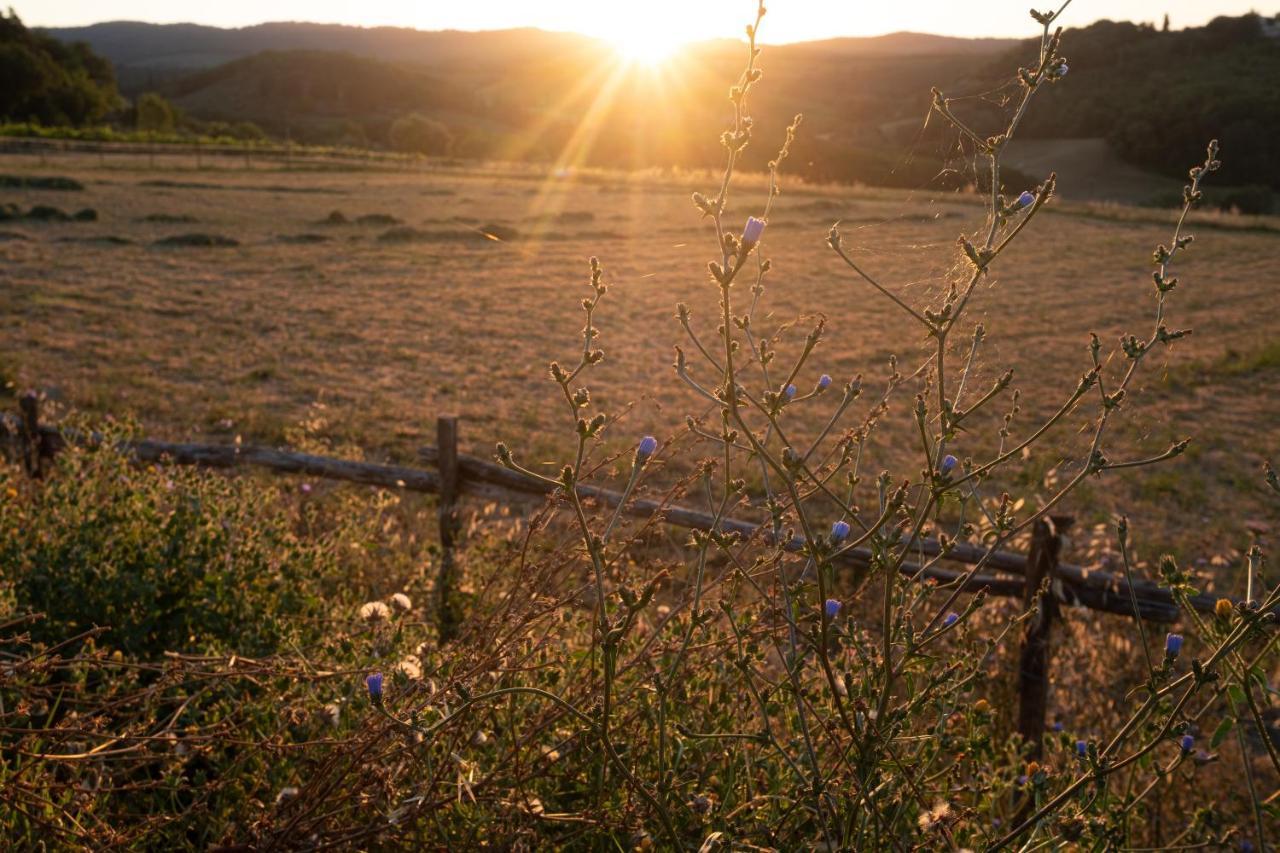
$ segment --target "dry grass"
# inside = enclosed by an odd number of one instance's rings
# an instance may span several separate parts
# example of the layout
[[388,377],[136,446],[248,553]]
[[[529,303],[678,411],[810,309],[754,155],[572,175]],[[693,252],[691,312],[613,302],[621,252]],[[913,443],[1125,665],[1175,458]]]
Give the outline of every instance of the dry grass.
[[[717,294],[703,272],[714,239],[688,200],[689,190],[710,188],[706,179],[684,175],[634,177],[601,173],[547,182],[528,171],[339,172],[191,168],[189,160],[149,165],[146,159],[51,158],[46,165],[5,155],[0,172],[73,176],[88,185],[85,192],[15,191],[9,202],[97,208],[98,223],[19,224],[3,229],[29,238],[0,240],[0,372],[15,386],[39,386],[78,410],[136,413],[149,432],[168,437],[216,436],[274,443],[322,407],[322,435],[377,456],[411,459],[416,446],[431,442],[436,414],[461,413],[465,448],[483,456],[500,436],[533,460],[561,460],[562,415],[553,404],[545,364],[573,352],[589,254],[601,257],[613,286],[599,318],[608,359],[592,394],[612,408],[637,404],[611,438],[619,448],[644,431],[670,437],[704,408],[673,379],[671,346],[682,341],[673,306],[684,300],[711,335]],[[1166,467],[1109,475],[1073,496],[1068,509],[1094,525],[1120,509],[1131,515],[1144,559],[1166,550],[1205,561],[1250,541],[1244,523],[1273,535],[1280,519],[1261,494],[1260,461],[1280,448],[1280,366],[1277,361],[1277,221],[1218,217],[1181,262],[1171,325],[1196,330],[1161,360],[1130,401],[1135,413],[1107,449],[1113,459],[1152,455],[1185,434],[1196,439],[1189,454]],[[778,201],[765,242],[775,268],[757,329],[821,309],[830,331],[802,388],[824,370],[841,382],[861,371],[878,386],[891,352],[909,369],[924,360],[925,344],[884,299],[858,283],[823,244],[828,225],[840,218],[847,247],[911,302],[940,289],[956,236],[975,227],[980,213],[972,199],[841,188],[793,187]],[[1171,232],[1164,213],[1055,203],[1007,255],[977,308],[990,340],[976,390],[1011,365],[1024,396],[1019,435],[1058,405],[1086,368],[1089,331],[1111,346],[1122,332],[1149,333],[1151,248]],[[1084,410],[1007,485],[1033,494],[1081,449]],[[318,225],[335,208],[348,217],[387,213],[418,233],[408,242],[378,240],[393,225]],[[864,470],[916,471],[888,429]],[[189,232],[238,240],[232,248],[160,248],[155,240]],[[737,219],[758,211],[762,190],[735,197]],[[159,214],[196,222],[148,222]],[[909,406],[909,392],[896,400],[899,414]],[[974,436],[976,458],[990,445]]]

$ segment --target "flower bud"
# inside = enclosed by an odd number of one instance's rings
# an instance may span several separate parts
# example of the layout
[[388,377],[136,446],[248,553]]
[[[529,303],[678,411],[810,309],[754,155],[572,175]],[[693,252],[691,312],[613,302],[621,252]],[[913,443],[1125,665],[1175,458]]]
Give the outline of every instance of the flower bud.
[[797,392],[797,387],[793,384],[788,384],[784,390],[784,394],[788,400],[794,398]]
[[1232,602],[1226,598],[1221,598],[1216,601],[1214,611],[1216,616],[1224,619],[1229,618],[1232,613],[1234,608]]
[[959,615],[954,612],[950,612],[945,617],[943,621],[943,627],[949,627],[957,623],[959,619]]
[[832,525],[831,532],[831,539],[835,542],[842,542],[849,534],[851,529],[848,523],[842,520],[838,520]]
[[1170,660],[1176,659],[1179,655],[1184,641],[1182,635],[1174,633],[1168,633],[1166,637],[1165,652],[1166,657]]
[[1084,758],[1087,754],[1087,743],[1083,740],[1076,740],[1076,752],[1079,758]]
[[760,240],[766,225],[765,221],[754,217],[749,217],[744,228],[741,240],[742,248],[744,252],[749,252]]
[[366,685],[370,699],[375,705],[381,705],[383,696],[383,685],[384,677],[381,672],[376,672],[368,675],[365,680]]
[[1023,191],[1017,199],[1016,201],[1016,205],[1021,208],[1027,207],[1034,203],[1036,196],[1029,191]]
[[1194,746],[1194,737],[1189,734],[1184,734],[1179,741],[1180,748],[1184,754],[1190,753]]
[[643,464],[656,452],[658,445],[657,439],[652,436],[644,436],[640,442],[636,450],[636,464]]
[[839,600],[835,599],[827,599],[824,605],[824,610],[828,620],[833,620],[837,618],[843,606]]
[[944,476],[949,475],[956,465],[958,461],[955,456],[948,454],[943,459],[940,466],[940,473]]
[[832,384],[832,378],[826,374],[822,374],[818,381],[818,387],[823,390],[827,389]]

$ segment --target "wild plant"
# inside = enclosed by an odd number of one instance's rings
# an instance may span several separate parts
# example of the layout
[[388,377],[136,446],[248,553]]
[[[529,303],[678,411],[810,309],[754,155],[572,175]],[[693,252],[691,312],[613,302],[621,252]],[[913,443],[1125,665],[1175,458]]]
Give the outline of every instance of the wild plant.
[[[1169,325],[1181,286],[1173,265],[1192,246],[1188,219],[1218,161],[1216,143],[1191,173],[1170,241],[1153,252],[1151,325],[1107,348],[1096,335],[1081,344],[1079,373],[1039,421],[1027,426],[1013,365],[989,364],[987,329],[974,320],[1009,249],[1050,227],[1056,180],[1005,190],[1001,163],[1037,93],[1067,77],[1058,10],[1031,13],[1041,31],[1036,61],[1012,74],[1003,124],[990,133],[966,100],[935,91],[928,111],[975,163],[982,217],[948,249],[940,288],[923,298],[877,274],[860,244],[834,224],[826,235],[833,266],[864,299],[892,303],[907,352],[880,372],[834,379],[819,366],[835,330],[821,316],[798,342],[769,310],[769,238],[787,212],[777,202],[801,118],[794,118],[770,163],[763,197],[739,204],[739,159],[755,137],[750,98],[762,81],[759,4],[747,34],[746,65],[731,90],[719,185],[692,198],[710,250],[703,286],[719,297],[713,317],[675,305],[674,399],[692,401],[683,429],[622,440],[626,412],[603,409],[588,383],[607,356],[609,291],[604,263],[590,260],[580,344],[548,370],[566,434],[554,477],[504,444],[496,458],[553,492],[543,506],[512,524],[475,524],[461,568],[458,637],[435,643],[414,603],[435,598],[422,575],[360,607],[350,591],[352,566],[385,557],[410,523],[396,524],[391,505],[305,496],[297,513],[253,482],[138,468],[107,448],[65,454],[47,486],[22,485],[0,468],[1,600],[47,613],[0,619],[0,721],[7,735],[0,777],[0,828],[19,845],[329,847],[739,849],[1263,849],[1276,838],[1280,757],[1272,737],[1279,591],[1254,545],[1237,595],[1202,616],[1192,602],[1195,578],[1170,557],[1160,559],[1160,579],[1180,604],[1181,626],[1168,633],[1143,619],[1133,584],[1121,584],[1136,617],[1097,616],[1116,643],[1063,653],[1091,665],[1063,681],[1086,691],[1138,673],[1101,727],[1068,718],[1030,741],[1014,733],[1004,703],[1019,634],[1037,613],[990,593],[999,556],[1087,484],[1176,459],[1188,444],[1128,452],[1113,425],[1135,414],[1139,372],[1189,332]],[[1083,448],[1049,495],[1018,495],[1027,452],[1070,435],[1084,422]],[[709,521],[673,543],[663,515],[675,504],[694,505]],[[1126,580],[1137,578],[1136,534],[1123,516],[1113,526]],[[909,470],[877,470],[879,437],[919,454]],[[112,605],[117,635],[91,625],[95,595]],[[1034,597],[1071,605],[1070,588],[1050,577]],[[610,503],[595,486],[612,478],[622,487]],[[633,521],[642,496],[661,509]],[[199,649],[169,652],[198,633]]]
[[[831,331],[818,320],[790,359],[783,361],[762,309],[772,265],[765,240],[799,115],[770,164],[766,195],[738,231],[729,212],[738,159],[754,138],[749,96],[762,79],[756,36],[766,11],[762,2],[747,28],[747,65],[730,92],[733,120],[721,138],[726,163],[718,189],[692,198],[715,243],[708,284],[719,294],[719,314],[703,322],[682,302],[675,311],[685,343],[675,348],[675,377],[705,406],[663,450],[652,436],[634,446],[620,503],[601,515],[578,488],[596,471],[614,464],[607,435],[621,419],[594,409],[586,379],[605,356],[597,323],[608,290],[600,261],[592,258],[581,349],[572,364],[549,366],[575,437],[558,478],[544,478],[499,444],[502,464],[554,486],[578,539],[576,552],[588,569],[590,648],[557,689],[516,683],[474,695],[427,727],[388,713],[401,726],[430,738],[464,714],[521,693],[531,720],[551,717],[573,725],[582,795],[566,797],[607,836],[634,826],[633,842],[671,847],[733,845],[877,850],[912,846],[1028,850],[1076,842],[1101,850],[1155,837],[1142,807],[1163,796],[1195,758],[1199,719],[1222,715],[1211,746],[1237,726],[1256,838],[1275,815],[1274,796],[1264,803],[1241,730],[1267,731],[1259,697],[1270,694],[1265,667],[1274,664],[1274,624],[1280,589],[1263,587],[1261,552],[1251,550],[1244,599],[1202,620],[1190,603],[1190,577],[1166,556],[1161,571],[1195,630],[1200,653],[1187,662],[1181,633],[1160,639],[1135,617],[1147,677],[1131,693],[1132,709],[1104,738],[1048,732],[1042,745],[1008,736],[983,690],[992,682],[991,662],[1030,613],[1001,618],[981,588],[989,562],[1087,481],[1173,460],[1188,441],[1131,459],[1107,455],[1109,430],[1147,359],[1190,333],[1167,325],[1176,287],[1172,262],[1192,244],[1184,229],[1205,178],[1219,167],[1217,142],[1191,173],[1171,240],[1153,252],[1154,317],[1148,333],[1126,335],[1112,351],[1094,334],[1083,349],[1081,375],[1047,419],[1022,429],[1012,368],[984,388],[975,387],[986,331],[969,319],[1008,247],[1033,233],[1054,196],[1056,176],[1007,198],[1001,179],[1002,158],[1038,92],[1069,73],[1057,22],[1067,7],[1031,14],[1040,27],[1038,59],[1016,72],[1007,123],[994,134],[977,129],[955,100],[935,88],[930,110],[975,158],[985,190],[984,221],[956,241],[952,268],[939,295],[915,305],[873,273],[834,224],[826,242],[871,298],[887,298],[930,347],[911,370],[894,360],[857,418],[870,385],[861,375],[839,383],[811,366]],[[712,522],[691,534],[680,580],[645,560],[643,535],[628,535],[621,511],[668,452],[683,444],[711,451],[669,494],[699,498]],[[1059,488],[1028,509],[1004,488],[1030,448],[1064,431],[1087,412],[1087,449]],[[892,438],[919,446],[916,471],[867,475],[869,438],[908,389],[912,429]],[[1175,846],[1226,844],[1235,831],[1202,809],[1181,822]],[[1128,520],[1120,518],[1116,532],[1130,578]],[[959,548],[972,558],[964,572],[944,568]],[[754,533],[731,521],[746,514],[759,518]],[[801,413],[822,406],[816,434]],[[1274,745],[1264,736],[1271,766],[1280,772]],[[374,701],[387,709],[379,680]]]

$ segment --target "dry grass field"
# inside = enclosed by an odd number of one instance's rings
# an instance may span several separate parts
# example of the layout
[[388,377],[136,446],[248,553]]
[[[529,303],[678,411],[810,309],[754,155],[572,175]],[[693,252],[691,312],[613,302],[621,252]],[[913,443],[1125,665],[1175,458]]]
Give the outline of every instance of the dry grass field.
[[[316,436],[375,458],[413,459],[415,446],[431,442],[436,414],[462,414],[464,449],[485,456],[501,437],[533,461],[563,459],[565,426],[545,369],[550,358],[569,358],[578,342],[588,256],[598,255],[613,286],[598,317],[607,361],[591,390],[608,407],[636,404],[611,436],[619,449],[644,432],[672,438],[702,406],[673,376],[672,345],[684,343],[673,306],[685,300],[711,336],[717,295],[704,273],[715,239],[689,201],[689,191],[711,187],[709,176],[588,174],[550,179],[531,172],[441,169],[410,172],[289,170],[222,163],[195,171],[192,161],[64,156],[46,162],[10,155],[0,158],[2,174],[70,176],[86,184],[84,192],[6,191],[7,203],[97,209],[97,222],[0,222],[0,369],[10,389],[35,386],[69,408],[96,414],[134,414],[150,435],[282,443],[303,424]],[[1066,509],[1094,526],[1120,508],[1131,515],[1143,560],[1170,550],[1212,571],[1211,558],[1245,548],[1253,534],[1274,538],[1280,519],[1263,501],[1260,462],[1280,449],[1280,222],[1205,214],[1192,220],[1197,242],[1180,263],[1170,325],[1196,331],[1155,360],[1106,450],[1115,459],[1152,455],[1183,435],[1194,439],[1190,452],[1167,466],[1107,474],[1072,496]],[[827,371],[841,383],[860,371],[877,397],[893,352],[908,372],[923,360],[927,345],[886,300],[855,279],[823,241],[837,218],[852,253],[911,303],[937,292],[958,254],[953,241],[982,224],[975,198],[786,184],[769,222],[765,251],[774,266],[756,328],[769,330],[802,319],[780,346],[784,361],[820,311],[828,331],[801,389]],[[1170,238],[1171,213],[1055,201],[999,264],[974,313],[988,333],[977,390],[1011,366],[1024,397],[1017,435],[1056,408],[1086,369],[1088,334],[1096,331],[1110,350],[1123,332],[1150,333],[1150,250]],[[1022,467],[1018,490],[1035,494],[1079,451],[1091,407],[1082,410]],[[865,468],[916,474],[891,424],[909,408],[913,390],[903,390]],[[227,237],[239,245],[222,247],[161,246],[156,241],[186,233]],[[735,220],[760,211],[765,191],[759,182],[731,199]],[[980,459],[994,430],[979,430],[972,451]],[[337,210],[348,224],[325,222]]]

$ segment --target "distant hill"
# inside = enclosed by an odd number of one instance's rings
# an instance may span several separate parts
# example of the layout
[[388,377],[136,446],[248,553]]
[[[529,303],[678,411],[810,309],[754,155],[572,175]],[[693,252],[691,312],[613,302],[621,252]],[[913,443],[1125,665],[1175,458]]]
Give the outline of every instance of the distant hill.
[[[1280,189],[1280,157],[1275,156],[1280,135],[1280,28],[1273,17],[1218,17],[1205,26],[1165,32],[1148,25],[1103,21],[1085,28],[1065,31],[1062,43],[1071,68],[1068,78],[1044,92],[1042,101],[1028,117],[1022,130],[1031,137],[1102,137],[1130,164],[1181,178],[1187,165],[1201,158],[1206,140],[1217,137],[1222,145],[1224,167],[1214,183],[1242,185],[1257,184]],[[1037,46],[1028,42],[990,62],[983,79],[995,86],[1014,64],[1031,62]]]
[[[495,31],[429,31],[389,27],[362,28],[349,26],[292,22],[267,23],[243,28],[226,29],[192,24],[154,24],[119,21],[80,27],[46,29],[47,34],[66,42],[83,41],[123,69],[192,69],[213,66],[264,51],[306,50],[342,52],[384,61],[434,65],[470,62],[485,64],[497,57],[503,62],[520,62],[566,50],[601,49],[600,42],[581,35],[526,28]],[[869,56],[909,56],[927,54],[993,54],[1017,44],[1015,39],[970,39],[904,32],[875,37],[840,38],[806,43],[806,48],[839,54]]]
[[424,65],[486,63],[491,59],[506,64],[565,51],[576,53],[594,42],[577,34],[553,33],[535,29],[518,29],[474,32],[454,31],[424,31],[406,28],[382,27],[371,28],[295,22],[268,23],[249,27],[228,29],[192,24],[157,24],[117,21],[72,28],[51,28],[43,31],[61,41],[84,41],[115,64],[122,89],[129,95],[197,69],[208,68],[267,51],[315,51],[338,52],[390,62],[404,62]]
[[[729,40],[694,44],[661,70],[621,69],[608,45],[585,36],[528,29],[469,33],[276,22],[239,29],[116,22],[46,32],[59,38],[81,40],[113,62],[125,93],[158,89],[194,118],[256,122],[273,134],[311,142],[387,145],[390,124],[409,112],[446,125],[458,156],[528,158],[621,167],[713,165],[722,157],[716,139],[727,118],[726,90],[741,68],[742,46]],[[1072,68],[1067,78],[1040,93],[1021,127],[1024,138],[1045,140],[1036,152],[1070,150],[1070,138],[1087,139],[1073,155],[1071,172],[1090,197],[1137,200],[1164,194],[1215,135],[1224,143],[1224,183],[1280,187],[1280,159],[1271,155],[1280,127],[1280,28],[1271,20],[1248,15],[1172,32],[1129,23],[1104,22],[1064,32],[1063,50]],[[981,133],[1002,130],[1017,67],[1034,61],[1037,40],[951,38],[917,33],[898,33],[872,38],[843,38],[767,47],[764,80],[754,99],[755,132],[745,165],[759,169],[773,155],[793,114],[803,112],[806,120],[787,168],[809,178],[916,187],[959,186],[974,179],[974,159],[944,122],[927,121],[930,86],[939,85],[951,96],[980,95],[959,102]],[[1020,188],[1041,179],[1039,156],[1018,158],[1034,174],[1005,173],[1009,186]]]
[[[730,40],[692,44],[661,81],[640,68],[618,73],[616,56],[607,44],[584,36],[529,29],[483,32],[428,32],[399,28],[362,28],[301,23],[275,23],[237,29],[115,22],[46,32],[59,38],[83,40],[114,62],[125,93],[159,90],[189,115],[206,120],[255,122],[274,134],[320,143],[385,144],[390,124],[404,112],[421,112],[450,126],[458,155],[554,158],[561,155],[588,111],[603,125],[627,132],[598,134],[574,162],[629,166],[711,164],[720,158],[716,137],[725,117],[727,86],[740,70],[743,46]],[[759,144],[748,153],[748,164],[761,167],[780,141],[786,124],[797,110],[806,113],[806,133],[798,144],[794,168],[819,178],[919,185],[939,170],[932,157],[897,173],[898,158],[878,152],[889,141],[879,128],[886,120],[923,118],[929,86],[939,79],[979,70],[991,57],[1019,43],[1008,39],[965,39],[913,33],[768,47],[769,85],[758,89]],[[598,105],[591,81],[616,89],[617,97]],[[655,110],[654,96],[665,99]]]

